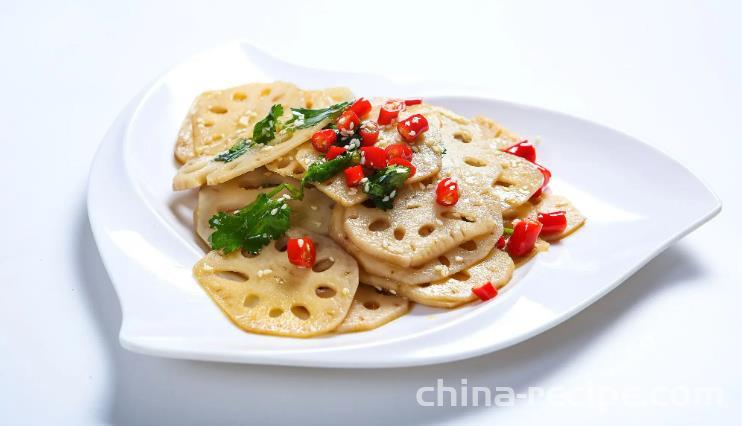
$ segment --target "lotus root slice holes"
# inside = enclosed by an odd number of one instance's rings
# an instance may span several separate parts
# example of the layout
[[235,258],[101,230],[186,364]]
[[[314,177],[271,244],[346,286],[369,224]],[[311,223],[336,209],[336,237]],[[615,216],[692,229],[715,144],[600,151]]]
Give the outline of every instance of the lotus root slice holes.
[[243,92],[238,91],[238,92],[233,93],[232,98],[233,101],[241,102],[247,100],[247,94]]
[[459,245],[459,247],[465,250],[470,251],[475,251],[477,248],[477,243],[473,240],[469,240]]
[[455,139],[463,143],[470,143],[472,140],[472,135],[467,131],[458,131],[453,134],[453,135]]
[[488,164],[484,161],[480,159],[472,157],[465,157],[464,162],[468,165],[474,167],[486,167]]
[[376,232],[383,231],[389,228],[390,224],[390,223],[387,219],[383,218],[381,219],[377,219],[370,223],[368,227],[370,231]]
[[452,275],[451,278],[452,278],[458,281],[463,282],[468,280],[472,277],[471,276],[467,271],[461,271]]
[[214,121],[210,120],[206,120],[202,123],[201,123],[203,127],[212,127],[215,123]]
[[441,217],[451,220],[458,220],[470,223],[474,223],[477,221],[476,218],[471,218],[459,212],[456,212],[448,210],[450,211],[445,211],[441,213]]
[[423,237],[426,237],[433,233],[436,229],[434,225],[430,224],[428,224],[421,226],[418,230],[418,234]]
[[309,319],[311,315],[309,310],[303,305],[293,305],[290,310],[291,310],[292,314],[301,320],[305,321],[305,320]]
[[282,169],[290,165],[291,161],[288,157],[284,156],[285,157],[280,157],[276,162],[275,166],[279,169]]
[[225,107],[220,105],[214,105],[209,107],[209,111],[215,114],[226,114],[228,111],[229,110]]
[[449,267],[451,263],[447,256],[442,255],[438,257],[438,259],[439,263],[447,267]]
[[257,254],[251,253],[248,251],[244,249],[241,249],[240,251],[241,255],[245,258],[253,258],[257,256]]
[[243,306],[247,308],[251,308],[256,306],[259,302],[260,301],[259,296],[258,296],[254,294],[247,294],[244,300],[243,301]]
[[323,258],[316,261],[312,268],[313,272],[323,272],[329,269],[334,265],[335,261],[333,258]]
[[315,294],[320,298],[330,298],[334,297],[337,293],[337,291],[333,288],[329,286],[321,285],[323,286],[318,286],[315,290]]
[[283,309],[279,308],[272,308],[269,312],[269,316],[272,318],[276,318],[280,316],[284,313]]
[[394,230],[393,234],[395,239],[398,240],[398,241],[403,239],[405,235],[405,230],[402,228],[398,227]]
[[379,309],[380,306],[378,302],[374,301],[367,301],[363,303],[364,308],[365,308],[369,310],[375,310]]
[[[288,237],[284,236],[282,236],[282,237],[275,241],[274,244],[275,249],[280,252],[284,252],[288,249],[287,248]],[[316,245],[315,243],[315,247],[316,249]]]
[[507,188],[512,187],[514,184],[512,182],[496,179],[493,185],[494,186],[501,186]]
[[216,272],[216,275],[226,280],[234,282],[245,282],[249,280],[249,276],[243,273],[235,271],[230,271],[226,270],[224,271],[220,271]]

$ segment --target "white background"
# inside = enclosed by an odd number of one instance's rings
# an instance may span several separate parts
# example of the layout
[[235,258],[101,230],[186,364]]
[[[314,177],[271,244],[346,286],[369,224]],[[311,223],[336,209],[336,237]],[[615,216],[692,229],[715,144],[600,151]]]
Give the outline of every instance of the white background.
[[[376,2],[298,3],[197,1],[168,4],[145,1],[111,2],[0,2],[0,170],[2,174],[0,221],[3,225],[0,260],[0,424],[316,424],[518,423],[538,424],[739,424],[742,419],[742,346],[740,342],[741,264],[738,240],[742,235],[739,167],[742,139],[742,9],[733,2],[508,2]],[[726,205],[718,217],[662,254],[616,290],[569,321],[532,340],[491,355],[445,365],[391,370],[331,370],[235,365],[159,359],[125,352],[116,342],[121,310],[92,240],[84,204],[87,171],[101,137],[122,107],[149,81],[189,55],[219,43],[238,38],[254,42],[289,60],[322,67],[372,71],[396,77],[426,80],[455,80],[493,88],[500,98],[559,110],[616,127],[670,153],[709,183]],[[570,401],[518,401],[514,407],[423,408],[414,402],[417,388],[434,385],[438,377],[453,386],[466,377],[470,386],[511,386],[521,393],[533,385],[572,392]],[[699,402],[673,406],[609,398],[601,402],[578,390],[588,387],[645,395],[677,387],[712,387],[724,395],[719,404]]]

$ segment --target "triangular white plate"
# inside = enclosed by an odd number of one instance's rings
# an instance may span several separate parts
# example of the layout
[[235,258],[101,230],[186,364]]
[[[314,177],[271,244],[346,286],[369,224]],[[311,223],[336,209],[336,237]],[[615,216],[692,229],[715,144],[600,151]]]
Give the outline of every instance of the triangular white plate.
[[[88,195],[89,217],[98,247],[122,305],[123,321],[119,339],[124,347],[137,352],[167,357],[263,364],[334,367],[394,367],[438,363],[475,356],[507,347],[553,327],[599,299],[667,247],[720,212],[720,202],[704,184],[680,164],[655,149],[631,137],[597,124],[551,111],[486,98],[457,96],[456,88],[405,85],[374,76],[317,70],[284,63],[247,44],[230,44],[202,53],[165,74],[123,111],[103,141],[90,172]],[[480,114],[492,117],[520,134],[543,136],[538,159],[554,172],[551,189],[570,198],[588,217],[588,223],[577,233],[516,272],[516,278],[496,300],[449,311],[416,306],[410,314],[374,331],[306,339],[271,337],[241,332],[226,318],[191,276],[191,266],[203,255],[191,229],[194,193],[172,193],[171,180],[176,170],[172,150],[179,125],[194,96],[203,91],[247,82],[287,80],[304,87],[348,86],[359,96],[419,96],[468,116]]]

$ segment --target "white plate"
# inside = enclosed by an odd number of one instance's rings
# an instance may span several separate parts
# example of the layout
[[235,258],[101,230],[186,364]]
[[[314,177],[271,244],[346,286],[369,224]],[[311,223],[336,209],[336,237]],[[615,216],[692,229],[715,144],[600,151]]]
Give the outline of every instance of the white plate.
[[[551,111],[485,98],[436,95],[461,93],[455,89],[405,85],[377,77],[307,69],[282,62],[246,44],[231,44],[206,52],[173,69],[151,86],[122,113],[105,138],[91,168],[88,192],[88,213],[97,244],[121,302],[123,317],[120,340],[124,348],[147,354],[179,358],[264,364],[334,367],[394,367],[438,363],[475,356],[507,347],[544,331],[565,320],[606,294],[665,248],[721,211],[719,200],[701,181],[672,159],[636,139],[606,127]],[[172,152],[177,129],[194,96],[202,91],[253,81],[269,81],[281,79],[309,88],[347,85],[358,95],[420,96],[464,115],[482,114],[494,118],[522,135],[540,135],[545,140],[539,148],[539,160],[554,172],[551,189],[570,198],[589,219],[580,231],[521,268],[503,293],[495,300],[448,311],[416,306],[410,314],[374,331],[306,339],[271,337],[241,332],[226,318],[191,276],[191,267],[203,254],[191,229],[194,193],[172,193],[171,180],[176,170]]]

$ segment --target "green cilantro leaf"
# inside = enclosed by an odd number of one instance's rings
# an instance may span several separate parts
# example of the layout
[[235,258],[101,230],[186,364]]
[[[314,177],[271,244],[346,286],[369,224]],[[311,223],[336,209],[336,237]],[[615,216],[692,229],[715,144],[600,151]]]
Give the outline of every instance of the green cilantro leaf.
[[318,182],[323,182],[341,172],[346,168],[358,163],[360,159],[360,156],[356,150],[351,152],[347,152],[331,160],[320,160],[313,163],[309,166],[301,182],[301,186],[302,188],[308,184]]
[[303,129],[315,126],[322,121],[328,118],[333,120],[339,116],[347,107],[351,105],[351,102],[340,102],[342,103],[335,104],[327,108],[321,109],[292,108],[292,117],[285,124],[295,129]]
[[253,130],[253,139],[255,143],[262,144],[266,144],[270,142],[274,139],[277,128],[280,124],[279,119],[282,115],[284,110],[282,104],[274,104],[266,117],[256,123]]
[[410,174],[410,169],[404,166],[398,165],[391,165],[381,170],[363,182],[362,188],[364,192],[377,208],[384,210],[392,209],[393,201],[397,194],[397,190],[402,186]]
[[262,193],[251,203],[234,213],[219,212],[210,218],[209,226],[216,231],[210,237],[211,248],[215,250],[221,250],[226,254],[238,249],[243,249],[253,254],[258,254],[270,241],[279,239],[289,229],[290,223],[291,209],[286,202],[288,197],[284,196],[273,199],[275,195],[287,188],[291,194],[289,199],[299,194],[299,190],[284,184],[267,193]]
[[239,138],[229,149],[217,155],[214,159],[216,161],[226,162],[230,162],[242,155],[253,145],[252,141],[248,139],[244,138]]

